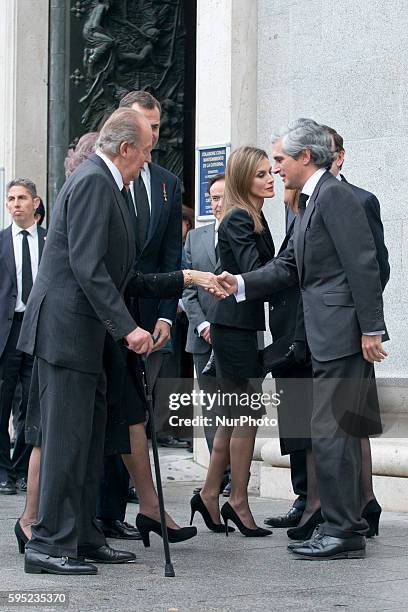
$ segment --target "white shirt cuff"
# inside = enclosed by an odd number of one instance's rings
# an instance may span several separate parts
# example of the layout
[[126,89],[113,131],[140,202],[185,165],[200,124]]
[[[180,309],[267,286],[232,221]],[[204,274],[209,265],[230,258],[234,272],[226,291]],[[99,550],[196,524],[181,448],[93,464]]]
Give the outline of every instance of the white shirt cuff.
[[201,336],[201,334],[204,330],[210,326],[210,323],[207,321],[205,321],[197,325],[196,329],[198,336]]
[[245,289],[245,283],[243,278],[242,275],[236,275],[236,278],[238,286],[236,293],[234,293],[235,298],[237,302],[245,301],[246,300]]
[[383,330],[380,331],[370,332],[363,333],[363,335],[370,336],[380,335],[384,335],[385,333],[385,331]]
[[167,323],[172,327],[173,323],[172,321],[166,318],[164,318],[160,317],[159,319],[158,317],[158,320],[163,321]]

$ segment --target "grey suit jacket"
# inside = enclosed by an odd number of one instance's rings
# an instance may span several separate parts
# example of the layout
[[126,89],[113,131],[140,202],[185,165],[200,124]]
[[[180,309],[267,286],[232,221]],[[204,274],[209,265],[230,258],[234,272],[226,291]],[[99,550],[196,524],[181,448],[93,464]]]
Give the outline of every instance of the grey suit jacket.
[[[0,358],[2,355],[10,333],[13,321],[13,316],[15,311],[17,298],[17,281],[12,232],[12,227],[11,225],[4,230],[0,231],[0,266],[1,270],[0,279]],[[40,262],[45,242],[46,230],[39,226],[37,227],[38,241],[38,253]]]
[[[216,260],[215,245],[215,222],[193,230],[188,233],[185,245],[185,252],[188,267],[197,270],[211,272],[218,274],[222,272],[221,268],[220,259]],[[207,320],[207,314],[209,310],[213,306],[214,299],[210,294],[200,287],[191,286],[186,288],[183,293],[183,302],[189,322],[186,347],[186,351],[190,353],[204,353],[209,350],[209,346],[207,342],[197,334],[196,329],[199,324]]]
[[247,299],[254,299],[287,286],[298,276],[303,302],[306,337],[313,357],[320,361],[328,361],[361,352],[361,333],[385,330],[380,274],[373,237],[364,211],[350,187],[326,172],[321,178],[309,200],[304,215],[296,220],[293,235],[286,250],[278,257],[259,270],[243,275]]
[[135,255],[134,236],[125,201],[105,163],[97,155],[93,155],[83,162],[62,187],[55,204],[39,271],[28,301],[18,345],[19,349],[44,359],[52,364],[84,372],[97,373],[101,371],[104,342],[107,330],[115,340],[121,339],[137,326],[125,306],[122,294],[131,276]]

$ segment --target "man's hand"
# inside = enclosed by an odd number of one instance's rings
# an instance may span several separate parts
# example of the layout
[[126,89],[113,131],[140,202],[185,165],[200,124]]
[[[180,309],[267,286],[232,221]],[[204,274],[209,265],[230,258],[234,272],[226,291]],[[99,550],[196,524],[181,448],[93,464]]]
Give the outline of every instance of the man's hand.
[[364,359],[371,363],[380,362],[388,355],[383,348],[381,343],[382,335],[362,335],[362,350]]
[[209,326],[205,328],[204,329],[200,335],[207,343],[211,345],[210,328],[210,326]]
[[153,336],[156,340],[154,346],[153,352],[155,352],[163,347],[167,342],[170,338],[170,333],[171,327],[166,321],[158,320],[156,323],[153,333]]
[[237,292],[238,288],[238,283],[236,277],[232,274],[226,271],[221,274],[217,276],[218,282],[226,293],[230,295]]
[[124,338],[126,342],[129,349],[139,354],[151,354],[153,347],[153,341],[150,333],[140,327],[137,327]]

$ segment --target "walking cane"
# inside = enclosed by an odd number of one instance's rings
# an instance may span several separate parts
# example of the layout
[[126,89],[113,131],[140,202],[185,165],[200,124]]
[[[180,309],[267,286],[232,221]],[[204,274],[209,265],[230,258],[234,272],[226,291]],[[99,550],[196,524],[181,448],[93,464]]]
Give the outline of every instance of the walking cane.
[[148,356],[143,356],[144,367],[143,372],[145,392],[148,408],[152,447],[155,471],[157,489],[159,504],[161,528],[165,557],[165,577],[175,577],[175,574],[173,566],[171,562],[168,535],[166,523],[164,502],[161,475],[160,468],[159,457],[154,419],[152,390],[149,383],[148,372]]

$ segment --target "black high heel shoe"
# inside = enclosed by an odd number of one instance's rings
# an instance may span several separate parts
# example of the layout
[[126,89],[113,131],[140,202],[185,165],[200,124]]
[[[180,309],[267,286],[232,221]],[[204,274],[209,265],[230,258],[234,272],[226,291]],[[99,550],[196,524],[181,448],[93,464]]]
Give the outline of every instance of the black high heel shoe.
[[[136,518],[136,526],[141,534],[143,543],[145,547],[150,547],[150,540],[149,533],[153,532],[162,537],[161,523],[145,515],[139,513]],[[168,539],[170,543],[175,543],[185,541],[195,536],[197,533],[196,527],[185,527],[178,529],[174,529],[167,527]]]
[[262,537],[272,535],[272,531],[270,530],[258,527],[255,529],[251,529],[245,526],[237,514],[229,503],[230,502],[226,502],[221,509],[221,516],[223,517],[225,524],[225,532],[228,537],[228,520],[231,520],[237,527],[242,534],[247,537]]
[[[226,528],[224,524],[218,524],[214,522],[199,493],[193,496],[190,501],[191,510],[191,514],[190,525],[192,525],[193,519],[196,511],[200,513],[208,529],[216,533],[224,533]],[[228,527],[228,532],[233,532],[236,530],[232,527]]]
[[25,546],[29,539],[28,539],[23,530],[20,524],[20,520],[18,519],[15,525],[14,530],[17,539],[19,551],[20,555],[25,553]]
[[289,538],[294,540],[305,541],[310,539],[316,527],[323,522],[323,517],[319,508],[306,522],[304,525],[293,528],[287,529],[287,534]]
[[365,534],[366,538],[372,537],[375,535],[379,536],[379,522],[382,509],[375,498],[368,502],[362,511],[362,517],[368,522],[369,526],[369,531]]

